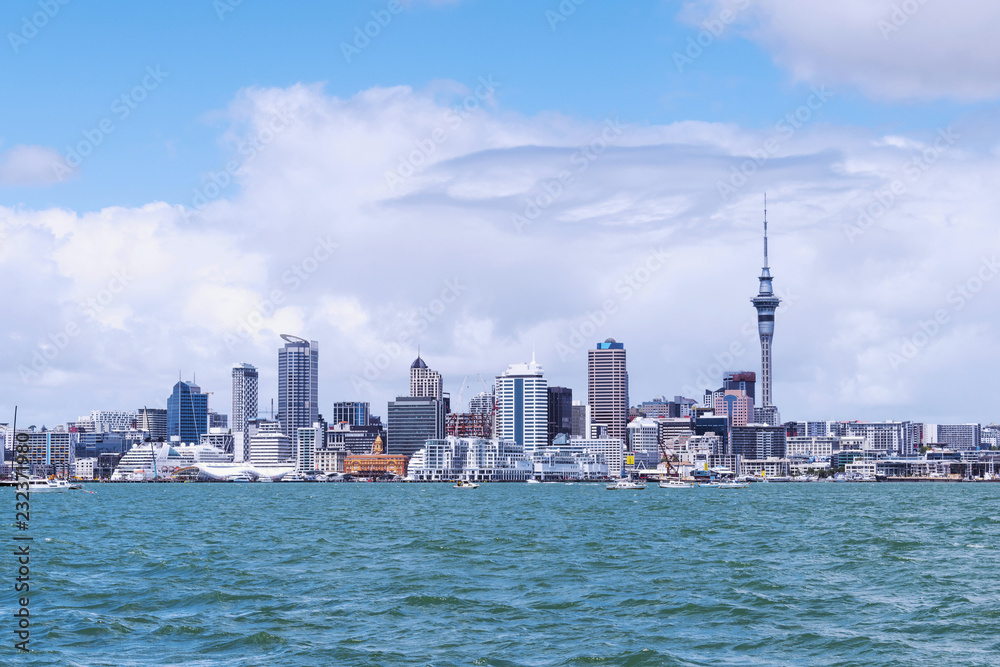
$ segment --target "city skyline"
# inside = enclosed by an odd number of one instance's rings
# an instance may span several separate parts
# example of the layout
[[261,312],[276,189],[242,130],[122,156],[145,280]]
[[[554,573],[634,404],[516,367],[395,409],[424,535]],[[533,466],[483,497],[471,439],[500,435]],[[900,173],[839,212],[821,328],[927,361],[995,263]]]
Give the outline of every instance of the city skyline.
[[[454,399],[464,376],[492,377],[534,348],[552,386],[586,388],[585,349],[606,338],[624,340],[643,371],[629,378],[632,404],[659,395],[698,397],[727,371],[759,368],[752,297],[759,268],[760,202],[768,192],[770,254],[780,258],[780,326],[773,394],[783,419],[907,419],[945,423],[994,422],[996,397],[978,390],[982,369],[1000,364],[994,303],[999,262],[993,255],[997,193],[985,186],[997,172],[995,106],[1000,89],[989,51],[968,53],[969,30],[954,13],[930,4],[885,34],[878,26],[891,13],[868,5],[838,22],[825,5],[805,16],[791,3],[748,3],[722,22],[724,4],[636,3],[632,13],[587,2],[567,17],[552,8],[414,1],[349,61],[341,47],[385,5],[256,7],[243,3],[220,16],[206,3],[177,2],[140,18],[127,3],[62,8],[35,37],[10,45],[6,84],[17,87],[25,103],[0,109],[0,271],[21,288],[11,295],[0,412],[9,416],[16,404],[40,426],[102,409],[163,408],[177,368],[196,372],[215,409],[223,405],[232,363],[260,367],[260,408],[268,410],[278,378],[271,362],[276,335],[289,330],[323,344],[321,414],[337,400],[368,401],[379,410],[405,389],[406,370],[419,348]],[[464,60],[416,47],[430,36],[524,44],[525,56],[506,49],[471,49]],[[856,59],[887,44],[897,56],[880,69],[859,68]],[[178,53],[174,46],[192,24],[205,33],[198,53]],[[285,35],[293,24],[298,33],[290,53],[254,37]],[[630,47],[605,58],[590,48],[596,35]],[[128,45],[109,36],[119,19],[135,23]],[[110,51],[98,53],[80,41],[104,37]],[[561,62],[559,77],[540,70],[537,62]],[[36,3],[13,9],[30,19]]]

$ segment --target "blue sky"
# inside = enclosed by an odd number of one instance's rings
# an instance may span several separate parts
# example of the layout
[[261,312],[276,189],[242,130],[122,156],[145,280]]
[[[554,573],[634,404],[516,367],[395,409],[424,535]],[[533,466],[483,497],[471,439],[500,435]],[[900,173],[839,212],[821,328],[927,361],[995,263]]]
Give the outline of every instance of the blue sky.
[[[925,2],[911,15],[896,15],[889,1],[707,0],[703,2],[507,2],[414,0],[388,14],[389,1],[337,3],[186,0],[170,3],[6,2],[0,51],[0,273],[20,288],[11,306],[29,309],[31,319],[7,326],[7,380],[0,408],[31,402],[54,423],[97,408],[136,407],[166,396],[179,367],[226,395],[229,364],[248,361],[262,367],[262,405],[268,401],[278,332],[318,339],[329,353],[321,402],[363,398],[378,406],[404,389],[414,346],[392,347],[416,315],[458,276],[469,285],[458,304],[414,334],[454,395],[465,375],[492,377],[536,347],[552,381],[585,395],[585,352],[559,353],[608,297],[621,307],[591,337],[624,339],[642,372],[632,372],[634,401],[706,388],[697,381],[736,345],[744,349],[731,363],[755,371],[755,340],[742,334],[758,271],[760,209],[765,189],[771,194],[775,286],[791,292],[777,316],[775,398],[787,419],[899,418],[990,422],[995,396],[981,395],[974,405],[942,405],[938,387],[966,396],[995,339],[991,282],[960,308],[948,296],[977,274],[997,240],[992,220],[998,139],[997,7],[983,1],[960,0],[949,9]],[[621,128],[525,230],[512,223],[600,136],[608,118]],[[653,252],[666,248],[674,260],[633,298],[614,288]],[[329,238],[336,238],[341,254],[299,285],[282,279]],[[69,323],[83,329],[33,376],[17,373]],[[445,140],[396,187],[387,175],[439,129]],[[283,108],[294,119],[249,160],[238,150]],[[98,314],[81,310],[124,268],[140,274]],[[911,357],[897,358],[941,306],[950,320]],[[241,171],[203,208],[195,197],[234,159]],[[343,50],[372,19],[390,17],[369,44],[345,57]],[[858,217],[895,183],[902,190],[868,228]],[[51,164],[82,143],[94,149],[57,180]],[[767,154],[730,196],[719,188],[763,149]],[[228,337],[257,310],[262,320],[236,347]],[[470,98],[475,108],[452,125],[447,113]],[[365,379],[364,370],[383,353],[392,363]],[[796,111],[807,115],[792,131],[778,123]],[[912,161],[929,152],[934,160],[912,173]],[[275,288],[288,300],[261,309]],[[933,147],[947,127],[959,138]],[[475,96],[481,80],[495,83],[488,95]],[[25,283],[23,258],[32,262],[32,279]]]

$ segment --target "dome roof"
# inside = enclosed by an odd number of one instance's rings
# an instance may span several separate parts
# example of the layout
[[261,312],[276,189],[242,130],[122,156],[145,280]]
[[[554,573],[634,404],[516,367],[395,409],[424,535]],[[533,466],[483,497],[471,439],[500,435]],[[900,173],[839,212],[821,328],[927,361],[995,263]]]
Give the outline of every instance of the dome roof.
[[608,343],[616,343],[616,340],[612,338],[608,338],[603,342]]
[[426,363],[418,356],[415,361],[411,365],[411,369],[423,369],[427,368]]

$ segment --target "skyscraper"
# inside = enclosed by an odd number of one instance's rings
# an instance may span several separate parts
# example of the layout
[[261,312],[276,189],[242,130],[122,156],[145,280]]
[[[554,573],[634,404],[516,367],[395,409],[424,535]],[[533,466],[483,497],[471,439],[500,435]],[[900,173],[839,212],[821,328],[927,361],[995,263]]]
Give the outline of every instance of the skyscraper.
[[167,401],[167,428],[168,436],[179,436],[181,441],[187,443],[198,443],[203,433],[207,432],[207,425],[208,395],[201,392],[200,387],[193,382],[180,381],[174,385],[172,394]]
[[552,440],[559,434],[572,435],[572,420],[573,410],[572,389],[564,387],[548,387],[548,402],[547,406],[548,418],[547,444],[551,444]]
[[368,426],[370,415],[370,402],[335,402],[333,405],[333,411],[330,423],[337,424],[344,422],[351,426]]
[[258,389],[259,385],[258,371],[253,365],[246,363],[233,365],[232,372],[232,421],[231,428],[234,435],[234,460],[240,462],[249,460],[249,433],[247,427],[247,422],[258,418]]
[[431,397],[439,400],[443,398],[442,391],[442,381],[440,373],[429,368],[423,360],[418,356],[415,361],[411,364],[410,373],[410,397]]
[[628,409],[629,405],[628,390],[628,378],[626,364],[626,351],[623,344],[609,338],[602,343],[598,343],[595,348],[588,351],[588,402],[591,407],[591,420],[593,424],[603,424],[608,427],[608,437],[621,439],[624,444],[627,437]]
[[311,427],[318,419],[318,341],[310,341],[288,334],[282,334],[281,338],[286,341],[284,346],[278,350],[278,413],[277,418],[285,435],[294,440],[297,436],[298,428]]
[[759,281],[759,294],[753,298],[752,302],[758,313],[758,328],[761,345],[761,403],[762,411],[769,424],[777,421],[776,412],[773,418],[769,413],[773,410],[772,395],[772,369],[771,346],[774,329],[775,310],[780,303],[780,299],[774,295],[768,259],[766,204],[765,198],[764,223],[764,265]]
[[442,400],[427,396],[428,397],[397,397],[396,401],[388,403],[387,422],[388,420],[387,447],[386,452],[390,454],[411,456],[418,450],[424,447],[427,440],[443,438],[445,433],[445,408]]
[[547,403],[548,399],[547,382],[544,378],[542,367],[536,363],[533,355],[531,363],[512,364],[501,375],[496,377],[496,406],[495,437],[501,440],[511,440],[517,442],[529,456],[537,449],[545,448],[548,431],[548,416]]

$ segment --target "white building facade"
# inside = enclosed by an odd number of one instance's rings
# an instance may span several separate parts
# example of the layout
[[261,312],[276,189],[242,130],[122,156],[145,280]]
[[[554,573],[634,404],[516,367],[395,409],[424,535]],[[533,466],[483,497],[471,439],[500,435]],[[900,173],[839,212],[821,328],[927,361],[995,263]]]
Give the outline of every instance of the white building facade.
[[547,446],[548,430],[548,394],[547,381],[543,376],[543,368],[533,360],[529,363],[512,365],[501,375],[496,378],[496,415],[494,431],[498,440],[517,442],[527,455]]

